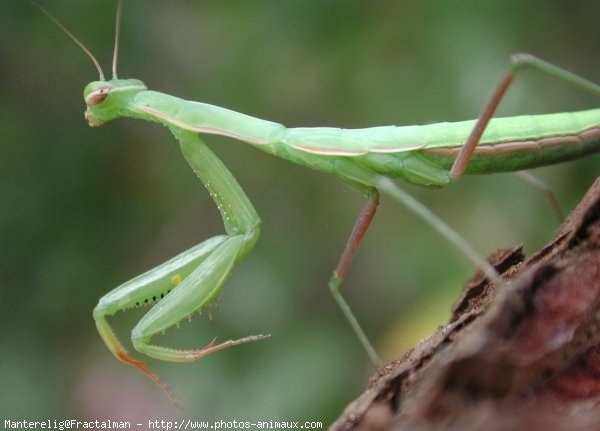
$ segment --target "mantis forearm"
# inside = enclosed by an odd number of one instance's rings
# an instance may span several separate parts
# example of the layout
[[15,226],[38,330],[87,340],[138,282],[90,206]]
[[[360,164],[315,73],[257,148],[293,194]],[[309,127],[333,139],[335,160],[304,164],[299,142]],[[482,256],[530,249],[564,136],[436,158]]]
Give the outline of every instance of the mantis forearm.
[[206,187],[221,213],[227,234],[249,234],[249,241],[257,234],[260,224],[260,218],[247,197],[235,179],[224,165],[195,133],[171,127],[172,134],[179,140],[183,153],[194,172]]

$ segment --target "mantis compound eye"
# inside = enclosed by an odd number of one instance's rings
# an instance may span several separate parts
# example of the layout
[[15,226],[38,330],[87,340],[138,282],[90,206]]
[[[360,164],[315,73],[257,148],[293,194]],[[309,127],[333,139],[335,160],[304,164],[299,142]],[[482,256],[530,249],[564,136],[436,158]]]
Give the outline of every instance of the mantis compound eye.
[[107,97],[110,91],[110,87],[102,87],[93,91],[86,97],[85,101],[88,106],[94,106],[98,105],[104,101]]

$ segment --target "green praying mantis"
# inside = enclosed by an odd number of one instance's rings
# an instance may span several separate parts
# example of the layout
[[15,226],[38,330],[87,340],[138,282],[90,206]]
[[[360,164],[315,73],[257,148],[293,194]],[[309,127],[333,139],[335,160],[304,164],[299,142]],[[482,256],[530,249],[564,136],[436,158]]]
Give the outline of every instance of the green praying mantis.
[[131,357],[107,322],[107,316],[144,304],[154,305],[133,329],[131,335],[133,346],[138,352],[164,361],[192,362],[210,353],[235,345],[265,339],[270,335],[253,335],[216,344],[214,339],[205,348],[180,350],[154,344],[152,338],[198,313],[215,301],[236,264],[250,253],[259,236],[261,222],[258,214],[231,173],[200,138],[200,134],[223,135],[246,143],[275,156],[333,175],[366,197],[366,202],[361,210],[329,285],[333,296],[373,362],[379,364],[378,356],[341,293],[341,286],[355,252],[375,214],[381,193],[386,194],[423,219],[474,263],[492,282],[504,283],[493,267],[477,254],[470,244],[424,206],[396,185],[394,178],[428,187],[442,187],[467,174],[484,174],[498,172],[517,172],[530,183],[538,184],[534,178],[520,171],[582,157],[600,150],[600,109],[576,112],[491,119],[497,107],[516,76],[524,69],[531,68],[567,81],[600,97],[600,86],[563,69],[527,54],[514,54],[510,60],[510,66],[493,91],[477,120],[416,126],[386,126],[361,129],[344,129],[327,127],[293,128],[204,103],[191,101],[149,90],[141,80],[117,78],[117,66],[121,0],[117,5],[115,40],[111,79],[107,80],[98,61],[85,46],[41,6],[35,4],[84,50],[99,71],[99,80],[88,83],[83,93],[86,106],[85,117],[90,126],[99,126],[111,120],[126,117],[159,123],[168,128],[177,140],[188,163],[213,198],[223,218],[226,234],[208,239],[155,268],[119,286],[101,298],[93,313],[98,332],[114,356],[144,373],[164,390],[177,407],[177,402],[171,390],[146,364]]

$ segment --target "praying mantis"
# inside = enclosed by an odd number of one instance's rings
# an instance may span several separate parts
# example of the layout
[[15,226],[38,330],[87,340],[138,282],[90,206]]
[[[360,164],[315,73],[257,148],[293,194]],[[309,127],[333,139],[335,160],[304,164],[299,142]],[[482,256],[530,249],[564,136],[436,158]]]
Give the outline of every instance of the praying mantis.
[[179,143],[185,158],[214,200],[223,218],[226,234],[209,239],[153,269],[123,284],[101,298],[93,313],[98,331],[110,351],[121,361],[137,368],[161,387],[177,406],[177,402],[169,387],[142,362],[131,357],[110,327],[107,318],[120,311],[144,304],[155,304],[132,331],[133,346],[138,352],[165,361],[192,362],[210,353],[235,345],[265,339],[269,335],[254,335],[207,346],[199,349],[179,350],[152,344],[152,338],[208,307],[216,299],[236,264],[250,253],[260,233],[260,218],[234,177],[200,138],[199,134],[215,134],[229,137],[291,162],[331,174],[366,197],[366,202],[360,213],[329,284],[330,291],[373,362],[380,362],[374,349],[341,293],[341,287],[356,250],[375,214],[382,192],[422,218],[463,253],[494,282],[503,283],[496,271],[463,239],[434,214],[396,185],[396,178],[427,187],[442,187],[467,174],[520,171],[581,157],[600,150],[600,108],[579,112],[492,119],[497,106],[517,75],[526,68],[532,68],[557,77],[600,96],[600,86],[528,54],[517,54],[511,57],[509,69],[495,88],[478,120],[422,126],[387,126],[353,130],[326,127],[310,128],[287,128],[280,124],[255,118],[216,106],[186,100],[149,90],[141,80],[117,78],[118,41],[121,4],[119,1],[111,79],[107,80],[98,62],[88,49],[56,20],[49,15],[92,59],[101,76],[85,87],[86,119],[90,126],[99,126],[111,120],[126,117],[162,124],[169,129]]

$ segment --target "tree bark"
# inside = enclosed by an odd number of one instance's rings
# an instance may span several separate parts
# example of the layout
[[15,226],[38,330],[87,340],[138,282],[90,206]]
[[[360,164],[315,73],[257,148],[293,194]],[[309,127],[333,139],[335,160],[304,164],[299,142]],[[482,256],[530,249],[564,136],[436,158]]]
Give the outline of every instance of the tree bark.
[[451,321],[398,360],[379,370],[371,379],[367,390],[349,406],[330,429],[337,430],[509,430],[579,430],[600,429],[600,288],[600,177],[548,244],[524,262],[521,247],[496,251],[489,259],[507,282],[505,286],[490,285],[480,272],[468,282],[454,307]]

